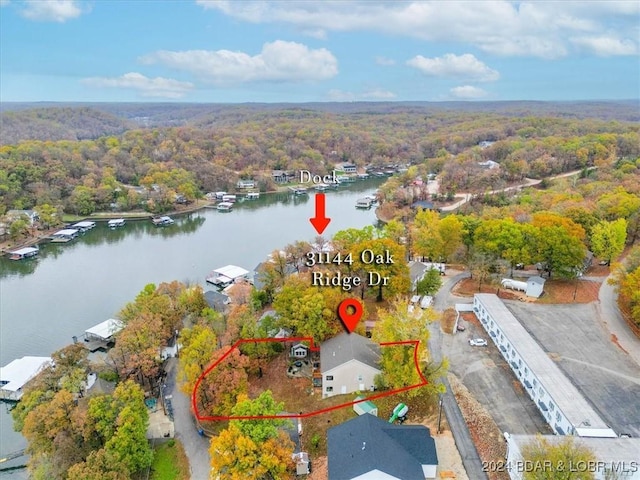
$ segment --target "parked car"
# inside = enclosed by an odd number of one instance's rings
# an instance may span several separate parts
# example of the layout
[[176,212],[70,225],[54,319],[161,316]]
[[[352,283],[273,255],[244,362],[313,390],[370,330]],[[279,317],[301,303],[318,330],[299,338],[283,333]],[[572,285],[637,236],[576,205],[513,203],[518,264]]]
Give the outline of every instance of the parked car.
[[415,295],[411,297],[410,303],[415,304],[419,303],[421,299],[421,296],[419,295]]
[[481,338],[477,338],[473,339],[469,339],[469,344],[472,346],[487,346],[488,344],[486,340]]
[[460,324],[458,324],[457,327],[457,331],[462,332],[464,332],[466,329],[464,325]]
[[424,309],[430,307],[433,301],[433,297],[426,295],[422,298],[422,299],[420,303],[421,308]]

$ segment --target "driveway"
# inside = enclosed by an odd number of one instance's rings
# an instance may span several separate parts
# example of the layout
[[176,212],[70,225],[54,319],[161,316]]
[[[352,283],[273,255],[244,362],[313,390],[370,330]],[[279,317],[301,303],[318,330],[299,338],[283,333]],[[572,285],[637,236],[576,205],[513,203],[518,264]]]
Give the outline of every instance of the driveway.
[[610,276],[603,282],[599,291],[599,301],[597,305],[597,312],[601,321],[604,326],[610,333],[615,335],[620,346],[635,362],[640,369],[640,339],[632,333],[623,318],[619,310],[617,303],[617,294],[614,287],[607,282],[612,277]]
[[183,445],[190,464],[190,478],[194,480],[207,480],[210,476],[210,472],[209,439],[198,434],[193,415],[191,414],[190,399],[188,396],[181,392],[176,383],[177,359],[171,358],[167,363],[167,373],[165,394],[172,396],[172,401],[174,412],[175,438],[179,439]]

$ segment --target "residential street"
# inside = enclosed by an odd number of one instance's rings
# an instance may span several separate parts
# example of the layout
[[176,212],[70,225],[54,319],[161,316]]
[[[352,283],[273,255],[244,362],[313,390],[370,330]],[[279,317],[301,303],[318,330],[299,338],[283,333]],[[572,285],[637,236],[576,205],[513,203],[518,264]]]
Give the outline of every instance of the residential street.
[[617,341],[620,347],[625,350],[630,357],[640,366],[640,340],[630,330],[623,318],[617,305],[617,294],[614,286],[608,284],[609,277],[602,284],[599,293],[599,300],[596,305],[599,316],[601,321],[609,332],[617,337]]
[[210,471],[209,438],[199,435],[191,412],[190,403],[190,398],[180,391],[176,384],[177,362],[177,358],[170,358],[167,364],[167,374],[165,394],[170,395],[174,411],[175,437],[182,442],[190,464],[191,473],[190,478],[193,480],[208,480]]

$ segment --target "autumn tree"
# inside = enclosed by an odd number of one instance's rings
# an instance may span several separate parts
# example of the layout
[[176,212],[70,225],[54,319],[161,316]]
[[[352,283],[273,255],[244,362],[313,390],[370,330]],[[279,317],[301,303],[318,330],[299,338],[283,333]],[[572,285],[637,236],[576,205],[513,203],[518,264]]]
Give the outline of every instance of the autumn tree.
[[534,257],[535,253],[537,234],[536,228],[529,224],[524,224],[518,223],[509,217],[505,219],[490,219],[482,222],[475,232],[475,246],[479,251],[496,259],[500,258],[508,261],[512,269],[518,263],[530,263]]
[[[262,391],[259,396],[252,400],[245,394],[238,396],[238,400],[232,411],[232,415],[237,417],[248,416],[274,416],[284,412],[284,403],[275,401],[270,390]],[[278,433],[278,429],[285,425],[290,424],[290,420],[284,419],[262,419],[258,420],[232,420],[229,425],[236,426],[242,434],[248,437],[257,444],[261,444],[271,438],[277,437]]]
[[261,443],[256,443],[248,436],[244,435],[236,425],[231,425],[226,429],[222,430],[218,436],[212,438],[209,451],[211,458],[211,480],[256,480],[284,478],[291,463],[291,455],[293,451],[293,444],[285,432],[279,431],[276,437],[272,437]]
[[[415,369],[419,368],[423,373],[428,372],[426,389],[430,395],[442,391],[442,385],[436,381],[443,375],[446,369],[446,364],[434,362],[429,353],[427,346],[429,335],[428,325],[437,318],[435,313],[431,308],[409,312],[405,302],[398,299],[393,301],[388,309],[378,309],[378,320],[373,331],[373,341],[377,343],[419,340],[418,346],[400,345],[381,348],[381,356],[380,365],[382,373],[376,378],[376,385],[381,388],[398,388],[421,383],[420,373]],[[418,390],[424,393],[423,389],[411,389],[406,394],[410,396],[418,395]],[[414,348],[417,348],[418,367],[414,361]]]
[[197,324],[190,328],[184,328],[181,332],[180,338],[182,346],[180,353],[178,366],[179,370],[179,377],[182,383],[181,388],[185,394],[190,395],[197,379],[201,374],[210,362],[217,347],[217,336],[211,327],[201,324]]
[[[240,353],[239,349],[235,348],[205,376],[199,388],[199,396],[204,410],[213,415],[227,415],[235,405],[239,396],[247,392],[248,384],[248,377],[246,369],[249,362],[248,358]],[[217,362],[223,355],[227,354],[228,349],[224,348],[214,353],[212,362]]]
[[584,465],[593,464],[596,460],[594,453],[572,436],[554,437],[549,439],[539,435],[536,439],[520,448],[524,460],[528,464],[535,465],[544,464],[545,468],[526,469],[523,476],[524,480],[590,480],[596,478],[594,472],[589,469],[571,469],[566,467],[570,465]]
[[559,278],[575,278],[582,267],[586,253],[586,249],[582,242],[575,236],[570,233],[562,226],[546,226],[541,228],[538,237],[538,249],[537,256],[544,264],[550,278],[554,272]]
[[611,222],[607,221],[603,221],[597,224],[593,228],[591,238],[591,249],[596,256],[605,260],[608,265],[623,252],[625,244],[627,231],[627,222],[623,217]]
[[441,257],[443,252],[443,244],[439,229],[440,221],[440,216],[436,211],[425,209],[418,211],[415,217],[412,229],[411,228],[412,247],[415,253],[423,257],[426,257],[435,261]]

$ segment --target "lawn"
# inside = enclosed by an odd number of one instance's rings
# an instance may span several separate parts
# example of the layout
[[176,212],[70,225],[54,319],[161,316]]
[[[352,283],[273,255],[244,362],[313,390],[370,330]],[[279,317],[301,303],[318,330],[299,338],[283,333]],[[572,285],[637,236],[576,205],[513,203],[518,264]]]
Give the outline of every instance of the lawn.
[[172,439],[156,446],[154,460],[151,466],[151,471],[150,480],[189,480],[189,463],[182,445],[179,440]]

